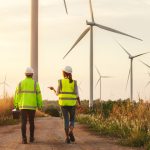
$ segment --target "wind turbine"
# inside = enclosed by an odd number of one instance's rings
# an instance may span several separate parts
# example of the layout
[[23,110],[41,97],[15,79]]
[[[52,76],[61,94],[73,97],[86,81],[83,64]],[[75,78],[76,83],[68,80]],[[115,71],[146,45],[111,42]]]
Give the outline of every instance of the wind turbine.
[[101,97],[102,85],[101,87],[102,82],[102,78],[111,78],[111,76],[105,76],[101,75],[97,67],[96,68],[97,72],[99,76],[99,80],[98,78],[96,85],[97,86],[99,82],[100,90],[100,100],[99,100],[101,103]]
[[[143,64],[149,68],[150,68],[150,65],[146,64],[145,62],[141,61]],[[145,87],[146,87],[150,84],[150,80],[146,85]],[[149,75],[150,77],[150,73],[148,73]]]
[[[133,62],[134,58],[141,56],[145,54],[150,53],[150,52],[148,52],[140,54],[134,56],[129,53],[120,43],[116,41],[121,48],[128,54],[130,61],[130,67],[128,76],[127,83],[128,85],[129,75],[130,77],[130,97],[131,103],[133,100]],[[127,88],[127,85],[126,86]]]
[[93,106],[93,27],[95,26],[101,29],[109,31],[115,33],[130,37],[135,39],[139,40],[143,41],[142,40],[133,36],[122,32],[115,29],[113,29],[109,27],[99,24],[98,24],[94,21],[94,17],[93,12],[91,0],[89,0],[90,10],[91,17],[91,21],[89,22],[90,21],[86,21],[86,23],[88,26],[84,31],[79,37],[68,52],[66,54],[63,58],[64,59],[72,50],[80,41],[90,30],[90,92],[89,107],[92,108]]
[[5,78],[3,82],[0,82],[1,85],[2,83],[3,87],[3,95],[5,101],[6,95],[6,86],[9,86],[6,81],[6,75]]
[[[31,61],[31,66],[34,70],[34,78],[37,82],[38,80],[38,0],[31,0],[31,59],[30,57]],[[66,13],[68,13],[67,10],[66,2],[67,1],[63,0],[64,1],[64,5],[65,7]]]

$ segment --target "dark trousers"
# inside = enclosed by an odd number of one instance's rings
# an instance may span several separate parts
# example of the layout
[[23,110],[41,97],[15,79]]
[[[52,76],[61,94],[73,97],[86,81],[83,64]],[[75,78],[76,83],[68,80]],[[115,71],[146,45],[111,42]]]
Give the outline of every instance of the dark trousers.
[[27,119],[29,119],[30,129],[30,138],[34,138],[34,129],[35,127],[34,122],[35,114],[35,110],[31,110],[23,109],[21,111],[21,126],[22,138],[25,139],[26,139],[26,129]]
[[69,129],[70,126],[74,127],[75,115],[75,106],[62,106],[61,108],[64,120],[64,126],[65,130]]

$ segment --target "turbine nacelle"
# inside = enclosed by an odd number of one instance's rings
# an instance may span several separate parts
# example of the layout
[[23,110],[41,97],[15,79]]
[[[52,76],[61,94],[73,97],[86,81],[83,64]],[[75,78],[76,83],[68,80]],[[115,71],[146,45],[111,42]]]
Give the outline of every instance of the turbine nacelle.
[[86,24],[91,26],[95,26],[95,22],[93,21],[94,22],[90,22],[86,20]]

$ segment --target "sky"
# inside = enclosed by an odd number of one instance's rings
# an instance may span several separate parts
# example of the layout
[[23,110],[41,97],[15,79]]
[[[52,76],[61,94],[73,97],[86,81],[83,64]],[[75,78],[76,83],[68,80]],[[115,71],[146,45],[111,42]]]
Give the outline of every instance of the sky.
[[[73,69],[73,78],[77,80],[80,87],[79,91],[81,99],[89,99],[89,52],[90,48],[89,41],[89,32],[85,37],[64,60],[62,59],[65,54],[71,47],[79,36],[87,27],[86,20],[90,20],[90,12],[88,0],[66,0],[69,14],[66,15],[63,3],[63,0],[39,0],[39,81],[42,93],[43,99],[53,100],[57,98],[52,91],[49,91],[48,86],[52,86],[57,87],[58,79],[62,78],[62,70],[66,65],[70,65]],[[99,70],[102,75],[112,76],[112,78],[102,80],[102,99],[106,100],[110,99],[115,100],[120,98],[123,99],[130,97],[130,86],[125,90],[130,63],[128,56],[118,45],[115,41],[116,40],[122,44],[132,55],[136,55],[142,53],[150,51],[150,0],[92,0],[95,22],[121,31],[143,39],[143,42],[102,30],[94,26],[94,64]],[[27,66],[30,66],[30,30],[31,0],[0,0],[0,63],[0,82],[3,82],[6,75],[8,85],[6,89],[9,95],[13,96],[17,85],[24,77],[24,73]],[[150,80],[149,74],[150,70],[139,61],[141,60],[150,65],[150,54],[148,54],[135,59],[133,63],[134,94],[133,95],[134,99],[137,100],[139,96],[145,100],[150,100],[150,85],[146,87],[145,86]],[[94,99],[99,98],[99,86],[95,87],[96,83],[99,77],[94,67]],[[3,85],[0,85],[0,97],[3,97]]]

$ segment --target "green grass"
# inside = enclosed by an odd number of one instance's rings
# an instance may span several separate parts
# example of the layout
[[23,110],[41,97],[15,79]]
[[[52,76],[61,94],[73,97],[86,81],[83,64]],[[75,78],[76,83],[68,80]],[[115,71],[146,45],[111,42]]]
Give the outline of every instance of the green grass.
[[130,102],[129,100],[125,100],[123,101],[120,100],[116,101],[112,101],[102,102],[101,104],[97,101],[95,101],[94,106],[94,110],[87,113],[86,109],[84,114],[84,110],[82,110],[82,113],[78,112],[77,119],[78,122],[86,124],[92,129],[96,131],[101,135],[106,135],[119,138],[118,142],[124,145],[138,147],[150,147],[150,104],[146,102],[140,101],[136,103],[135,102],[131,103]]

